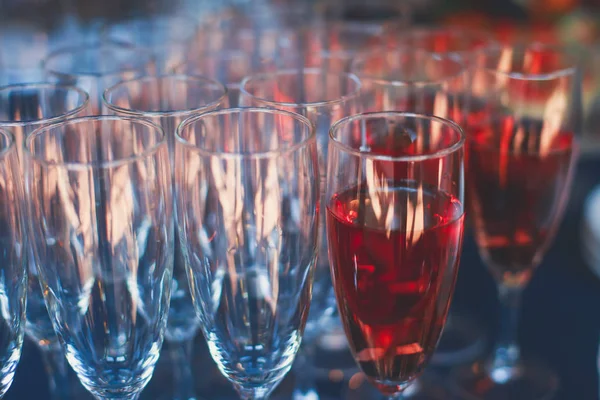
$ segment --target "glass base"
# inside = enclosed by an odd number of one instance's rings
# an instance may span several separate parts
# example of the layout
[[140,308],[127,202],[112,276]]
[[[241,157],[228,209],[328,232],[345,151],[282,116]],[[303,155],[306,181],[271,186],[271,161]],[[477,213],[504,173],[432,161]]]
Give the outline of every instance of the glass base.
[[480,358],[485,351],[486,343],[485,336],[479,326],[469,318],[451,313],[448,317],[442,336],[429,365],[441,367],[450,367],[470,363]]
[[554,397],[559,386],[559,379],[555,373],[543,365],[522,362],[515,368],[486,368],[481,364],[476,364],[470,367],[459,368],[453,372],[451,379],[452,385],[452,392],[461,399],[470,400],[548,400]]
[[[450,398],[449,393],[445,386],[445,381],[438,375],[428,370],[425,374],[414,381],[404,391],[402,399],[411,400],[446,400]],[[349,400],[381,399],[385,397],[373,386],[368,382],[366,378],[363,378],[360,384],[350,384],[349,388],[342,399]]]

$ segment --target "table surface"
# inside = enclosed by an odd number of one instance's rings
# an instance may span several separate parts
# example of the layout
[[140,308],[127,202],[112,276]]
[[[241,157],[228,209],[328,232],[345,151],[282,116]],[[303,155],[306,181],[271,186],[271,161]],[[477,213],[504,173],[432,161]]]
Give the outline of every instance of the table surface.
[[[593,275],[583,261],[580,250],[580,229],[583,204],[587,195],[600,181],[600,159],[587,158],[580,160],[568,209],[554,244],[524,294],[519,336],[524,355],[535,358],[545,363],[557,372],[561,380],[561,388],[555,399],[562,400],[598,400],[597,352],[600,335],[600,314],[595,310],[600,304],[600,280]],[[497,299],[495,285],[479,259],[473,239],[468,237],[465,244],[453,306],[467,311],[487,332],[491,339],[497,323],[496,318]],[[13,385],[5,398],[10,400],[17,399],[49,399],[47,381],[40,356],[35,346],[27,341]],[[193,369],[199,394],[208,399],[222,398],[232,399],[236,398],[226,381],[222,378],[209,357],[200,335],[196,341]],[[149,399],[169,398],[169,367],[167,358],[162,356],[152,381],[142,397]],[[335,385],[326,379],[318,385],[333,398],[343,398],[342,394],[344,385]],[[289,398],[290,388],[294,385],[292,373],[278,390],[278,398]],[[91,398],[85,394],[77,399]]]

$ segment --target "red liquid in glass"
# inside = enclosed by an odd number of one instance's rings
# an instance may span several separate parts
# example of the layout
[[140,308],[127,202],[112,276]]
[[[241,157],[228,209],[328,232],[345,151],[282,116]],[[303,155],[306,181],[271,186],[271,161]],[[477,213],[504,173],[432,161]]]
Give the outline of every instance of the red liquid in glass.
[[468,143],[467,189],[470,214],[473,219],[476,236],[482,256],[497,278],[506,282],[523,283],[530,277],[533,268],[539,264],[545,249],[549,244],[563,210],[569,188],[572,166],[574,137],[571,132],[552,132],[547,130],[542,134],[543,126],[541,121],[533,119],[517,121],[510,116],[482,127],[469,129],[467,133]]
[[405,181],[398,184],[389,183],[387,188],[379,188],[374,192],[362,187],[355,187],[332,197],[327,210],[329,249],[335,289],[342,319],[352,351],[366,376],[384,392],[386,387],[404,384],[419,374],[437,344],[446,316],[454,286],[462,241],[463,225],[463,205],[454,197],[444,192],[424,189]]

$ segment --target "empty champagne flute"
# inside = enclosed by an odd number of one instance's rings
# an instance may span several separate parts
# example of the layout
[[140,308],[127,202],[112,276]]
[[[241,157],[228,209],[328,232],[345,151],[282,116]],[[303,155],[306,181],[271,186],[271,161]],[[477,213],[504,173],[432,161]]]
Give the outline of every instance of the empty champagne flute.
[[434,351],[444,325],[454,288],[462,245],[464,214],[464,133],[456,123],[438,117],[402,112],[378,112],[361,114],[343,119],[333,125],[330,132],[326,213],[330,261],[339,309],[349,343],[357,363],[369,381],[387,398],[399,398],[414,379],[421,374]]
[[99,399],[136,399],[151,378],[162,345],[169,307],[173,258],[173,225],[170,170],[167,140],[161,128],[149,121],[122,117],[98,116],[73,119],[38,128],[26,140],[24,153],[33,251],[47,307],[55,330],[68,360],[84,387]]
[[103,30],[104,37],[113,41],[127,43],[143,49],[153,54],[156,62],[156,70],[158,74],[167,74],[175,72],[186,60],[191,50],[198,28],[197,24],[194,19],[181,16],[166,16],[162,15],[142,18],[132,18],[112,24],[106,25]]
[[467,121],[468,175],[468,202],[472,217],[476,241],[482,258],[498,285],[500,304],[500,327],[491,359],[478,365],[456,369],[453,379],[458,394],[469,399],[496,399],[501,398],[537,400],[553,397],[559,383],[557,376],[545,367],[522,359],[517,339],[517,326],[521,294],[553,239],[566,206],[578,151],[577,136],[581,127],[581,94],[577,61],[569,53],[559,48],[534,43],[522,46],[509,46],[485,51],[477,56],[471,86],[471,110]]
[[[319,68],[280,70],[273,73],[255,74],[244,79],[241,89],[240,101],[244,106],[267,107],[295,112],[306,117],[315,125],[319,158],[320,181],[321,189],[325,188],[328,132],[334,122],[344,117],[358,113],[362,105],[360,95],[361,84],[355,75],[342,72],[332,72]],[[323,343],[336,343],[336,350],[347,348],[342,326],[339,321],[331,280],[325,232],[325,225],[321,223],[319,249],[315,274],[311,309],[304,337],[304,344],[301,355],[301,362],[296,370],[297,384],[293,395],[293,399],[318,398],[314,380],[314,358],[318,339]],[[321,220],[325,218],[324,208],[321,208]],[[325,191],[321,191],[323,201]]]
[[211,355],[221,372],[235,387],[242,399],[266,399],[291,368],[300,345],[309,310],[314,268],[318,246],[319,193],[318,164],[314,125],[304,117],[287,111],[263,108],[238,108],[210,112],[185,120],[177,130],[176,143],[175,171],[179,233],[194,302]]
[[196,58],[188,59],[185,65],[182,69],[189,75],[202,75],[216,80],[226,85],[228,92],[228,100],[230,108],[239,106],[240,90],[241,83],[244,77],[263,72],[276,71],[278,67],[275,59],[271,57],[255,57],[251,54],[240,50],[235,50],[225,49],[223,50],[202,54]]
[[[48,124],[85,115],[89,112],[89,99],[87,93],[77,87],[45,83],[11,85],[0,88],[0,127],[11,132],[15,140],[16,151],[23,169],[23,152],[24,141],[35,129]],[[29,253],[28,260],[28,304],[25,328],[26,335],[36,344],[41,353],[45,369],[49,379],[49,389],[51,398],[56,400],[60,399],[81,398],[80,394],[73,392],[75,386],[70,378],[70,370],[51,323],[44,301],[33,256]],[[28,253],[33,249],[27,248]]]
[[0,129],[0,219],[2,223],[0,231],[0,257],[1,261],[0,288],[1,323],[0,330],[1,335],[0,346],[0,398],[4,397],[11,385],[21,356],[24,334],[27,292],[27,275],[26,271],[27,255],[27,230],[25,225],[23,197],[22,175],[20,171],[15,139],[9,132]]
[[324,67],[333,72],[349,72],[353,59],[362,52],[374,50],[384,45],[386,39],[384,26],[377,24],[365,24],[339,21],[335,22],[328,21],[309,24],[301,29],[282,33],[279,43],[280,48],[279,53],[282,59],[291,61],[295,60],[300,64],[295,67]]
[[[168,138],[172,172],[174,171],[174,141],[176,128],[182,121],[190,116],[226,106],[227,100],[227,89],[221,84],[208,78],[182,75],[165,75],[156,77],[146,77],[119,83],[104,92],[104,103],[107,109],[117,115],[144,118],[151,120],[162,127]],[[191,363],[193,352],[193,341],[199,329],[199,321],[196,316],[192,301],[178,235],[175,230],[174,251],[173,283],[169,316],[165,338],[174,345],[169,347],[173,361],[173,399],[187,400],[195,398],[194,382],[191,369]]]
[[140,48],[127,44],[107,41],[105,42],[88,44],[62,48],[53,52],[46,57],[43,63],[43,67],[48,80],[63,84],[77,86],[89,93],[91,114],[96,115],[102,114],[102,96],[105,89],[121,81],[154,74],[156,68],[152,53]]

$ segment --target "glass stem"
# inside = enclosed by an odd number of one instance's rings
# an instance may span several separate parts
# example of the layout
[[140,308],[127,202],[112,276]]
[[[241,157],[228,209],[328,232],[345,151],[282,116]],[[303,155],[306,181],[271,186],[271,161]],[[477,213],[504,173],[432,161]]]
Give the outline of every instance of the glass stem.
[[520,348],[517,341],[518,331],[518,322],[522,291],[522,287],[512,287],[500,284],[499,287],[500,313],[500,320],[499,333],[493,354],[492,370],[502,369],[509,372],[516,367],[520,359]]
[[49,381],[50,398],[53,400],[66,400],[71,398],[71,389],[69,377],[69,367],[61,347],[58,344],[41,348],[41,352],[44,365]]
[[315,385],[314,364],[315,351],[313,343],[305,343],[298,355],[295,368],[295,375],[296,379],[294,391],[291,399],[298,400],[307,399],[309,398],[314,399],[317,394],[317,390]]
[[173,375],[174,399],[177,400],[187,400],[196,399],[193,375],[191,366],[193,355],[193,337],[192,339],[179,343],[171,343],[170,350],[174,371]]

